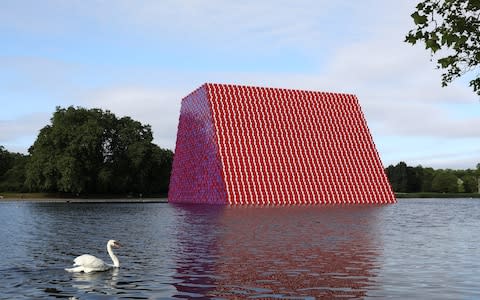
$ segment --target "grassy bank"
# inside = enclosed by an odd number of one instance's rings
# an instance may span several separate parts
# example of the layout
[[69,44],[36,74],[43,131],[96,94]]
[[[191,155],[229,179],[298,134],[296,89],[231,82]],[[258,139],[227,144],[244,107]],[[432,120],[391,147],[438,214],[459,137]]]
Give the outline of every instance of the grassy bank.
[[[166,194],[139,195],[111,194],[103,194],[77,195],[62,193],[0,193],[0,199],[7,200],[62,200],[74,202],[79,202],[91,200],[103,200],[100,202],[107,202],[111,199],[114,203],[117,200],[121,200],[121,202],[151,202],[153,201],[166,202],[167,196]],[[480,193],[436,193],[430,192],[428,193],[395,193],[396,197],[400,199],[405,198],[480,198]]]
[[87,200],[91,199],[102,200],[109,200],[123,199],[128,201],[129,199],[136,202],[138,201],[142,201],[142,199],[166,199],[168,194],[150,194],[146,195],[132,194],[124,195],[126,194],[88,194],[76,195],[68,193],[13,193],[7,192],[5,193],[0,193],[0,199],[9,200],[43,200],[54,199],[77,200]]
[[55,198],[59,198],[54,195],[55,194],[43,193],[16,193],[7,192],[3,193],[0,193],[0,197],[3,197],[3,199],[38,199]]
[[396,197],[399,198],[480,198],[480,194],[478,193],[439,193],[429,192],[425,192],[423,193],[395,193]]

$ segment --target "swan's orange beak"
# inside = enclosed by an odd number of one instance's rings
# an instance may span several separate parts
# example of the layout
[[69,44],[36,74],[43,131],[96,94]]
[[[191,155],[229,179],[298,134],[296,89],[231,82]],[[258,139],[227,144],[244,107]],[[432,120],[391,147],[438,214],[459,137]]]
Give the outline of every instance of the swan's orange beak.
[[113,245],[113,247],[118,248],[122,247],[122,246],[119,242],[115,241]]

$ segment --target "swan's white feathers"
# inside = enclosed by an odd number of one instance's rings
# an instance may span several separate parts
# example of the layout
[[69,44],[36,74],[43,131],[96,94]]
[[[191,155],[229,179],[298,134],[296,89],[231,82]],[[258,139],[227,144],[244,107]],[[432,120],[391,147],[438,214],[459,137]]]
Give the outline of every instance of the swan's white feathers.
[[74,266],[83,266],[84,268],[95,269],[102,269],[109,266],[102,260],[92,255],[86,254],[84,254],[74,259]]
[[66,268],[65,270],[69,272],[83,272],[87,273],[101,271],[105,271],[115,267],[116,268],[121,267],[118,258],[114,254],[112,248],[113,247],[117,248],[121,246],[117,241],[113,240],[109,240],[107,244],[107,251],[111,258],[114,265],[107,264],[103,260],[96,257],[88,254],[84,254],[74,259],[73,268]]

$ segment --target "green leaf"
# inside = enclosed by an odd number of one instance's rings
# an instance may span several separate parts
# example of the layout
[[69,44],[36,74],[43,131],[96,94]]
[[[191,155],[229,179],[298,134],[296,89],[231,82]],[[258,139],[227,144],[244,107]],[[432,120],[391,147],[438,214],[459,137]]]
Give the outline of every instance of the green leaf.
[[448,62],[447,62],[446,58],[442,58],[437,60],[438,64],[440,64],[442,68],[446,68],[448,66]]
[[415,24],[417,25],[421,24],[425,24],[427,21],[427,17],[425,15],[421,15],[417,12],[414,12],[411,16],[413,19]]
[[410,33],[411,34],[408,34],[405,38],[405,42],[407,42],[413,45],[415,45],[417,40],[417,39],[414,35]]
[[446,44],[449,48],[451,46],[459,40],[459,37],[457,35],[448,33],[444,33],[442,37],[442,44]]
[[441,65],[442,68],[446,68],[454,63],[455,61],[454,57],[450,56],[447,57],[445,57],[440,59],[439,58],[437,62]]
[[437,41],[435,39],[431,38],[425,41],[426,47],[426,49],[431,49],[434,53],[440,49],[441,48]]
[[480,96],[480,78],[477,77],[476,79],[472,80],[469,82],[469,86],[471,86],[476,93]]

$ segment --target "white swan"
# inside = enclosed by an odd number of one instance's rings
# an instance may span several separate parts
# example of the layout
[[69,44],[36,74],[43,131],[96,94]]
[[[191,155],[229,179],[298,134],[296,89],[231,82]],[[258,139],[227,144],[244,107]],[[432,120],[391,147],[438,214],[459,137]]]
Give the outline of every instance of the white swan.
[[122,245],[115,240],[109,240],[107,244],[107,251],[113,261],[113,265],[105,263],[103,260],[96,257],[88,254],[84,254],[74,259],[73,268],[66,268],[65,270],[69,272],[83,272],[88,273],[93,272],[104,271],[108,270],[112,268],[117,268],[121,266],[118,259],[113,252],[112,247],[118,248]]

